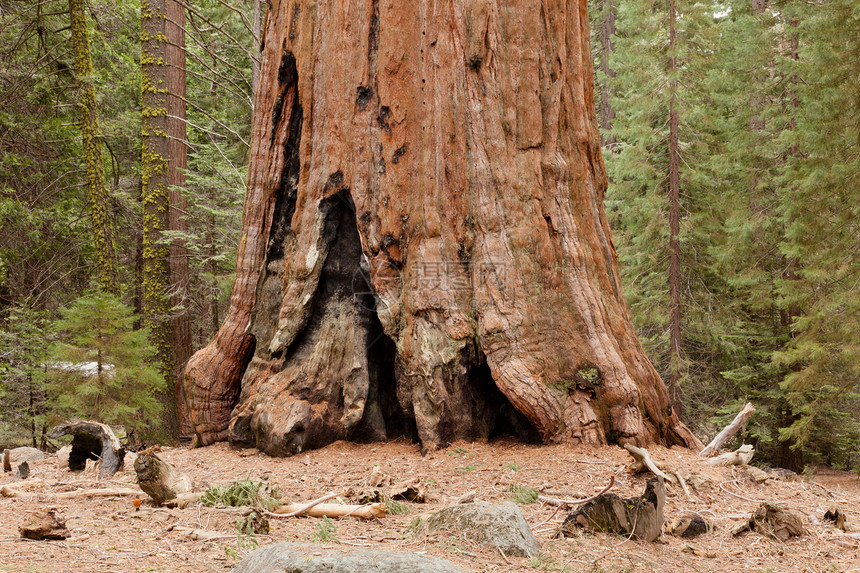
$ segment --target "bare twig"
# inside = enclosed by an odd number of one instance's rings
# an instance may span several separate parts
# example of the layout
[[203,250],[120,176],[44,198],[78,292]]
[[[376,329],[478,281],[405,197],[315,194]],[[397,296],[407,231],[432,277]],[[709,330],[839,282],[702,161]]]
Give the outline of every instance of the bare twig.
[[586,498],[575,500],[566,500],[548,497],[541,495],[538,496],[538,501],[555,506],[570,506],[582,504],[593,500],[605,493],[614,485],[615,479],[615,475],[612,475],[610,479],[610,483],[602,490],[596,494]]

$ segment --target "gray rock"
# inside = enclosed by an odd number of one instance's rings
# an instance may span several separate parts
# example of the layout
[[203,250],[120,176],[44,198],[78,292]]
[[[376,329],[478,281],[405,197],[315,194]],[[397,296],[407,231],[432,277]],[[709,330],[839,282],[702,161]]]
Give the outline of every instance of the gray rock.
[[517,505],[511,502],[496,504],[484,502],[476,502],[452,506],[438,511],[427,520],[425,527],[426,533],[453,532],[494,550],[501,549],[506,555],[532,557],[539,553],[539,544]]
[[25,446],[12,449],[10,453],[10,463],[19,463],[36,461],[44,459],[45,455],[42,451],[36,448]]
[[331,549],[316,544],[278,543],[255,550],[247,556],[233,569],[233,573],[349,573],[357,572],[368,573],[463,573],[463,570],[444,560],[400,551],[388,551],[373,549],[357,549],[344,552],[341,548]]

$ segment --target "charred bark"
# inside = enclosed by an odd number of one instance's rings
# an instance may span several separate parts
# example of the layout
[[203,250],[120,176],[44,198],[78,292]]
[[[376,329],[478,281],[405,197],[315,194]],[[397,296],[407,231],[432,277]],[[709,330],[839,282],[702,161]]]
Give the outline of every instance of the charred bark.
[[428,448],[456,439],[482,439],[502,430],[542,440],[592,443],[621,442],[702,445],[670,410],[666,388],[637,342],[619,282],[616,258],[602,204],[606,183],[594,110],[586,3],[519,1],[502,6],[484,1],[437,5],[370,0],[348,3],[272,0],[267,13],[243,225],[230,311],[214,340],[190,360],[185,379],[190,412],[200,445],[226,439],[282,456],[340,439],[383,439],[398,435],[415,436]]

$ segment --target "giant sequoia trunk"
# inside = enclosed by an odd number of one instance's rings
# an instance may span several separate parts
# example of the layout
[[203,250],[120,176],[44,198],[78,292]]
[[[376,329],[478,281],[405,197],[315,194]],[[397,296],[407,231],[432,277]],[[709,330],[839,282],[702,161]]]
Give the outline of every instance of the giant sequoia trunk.
[[620,442],[701,445],[671,410],[665,387],[639,345],[622,296],[616,259],[602,205],[606,183],[593,107],[591,60],[585,0],[519,0],[502,3],[479,0],[436,2],[271,0],[265,23],[263,58],[254,120],[248,192],[230,311],[215,339],[191,359],[184,379],[198,444],[227,439],[236,444],[252,444],[274,455],[286,455],[344,438],[366,440],[407,434],[429,448],[456,439],[481,439],[502,431],[542,440],[593,443]]

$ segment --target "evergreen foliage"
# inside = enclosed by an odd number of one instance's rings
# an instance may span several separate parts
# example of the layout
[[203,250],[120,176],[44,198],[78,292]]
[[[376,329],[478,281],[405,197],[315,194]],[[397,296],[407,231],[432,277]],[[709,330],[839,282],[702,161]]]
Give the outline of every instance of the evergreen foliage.
[[[683,329],[685,415],[705,438],[731,418],[745,401],[753,401],[759,409],[747,428],[746,439],[753,439],[765,462],[801,470],[806,463],[820,461],[847,468],[860,462],[860,392],[858,264],[860,89],[856,68],[860,47],[860,14],[849,0],[814,3],[768,3],[763,0],[694,3],[678,1],[678,93],[681,104]],[[664,376],[668,375],[667,288],[666,110],[672,84],[667,74],[666,3],[648,0],[625,0],[618,3],[614,51],[610,59],[616,77],[597,75],[597,82],[610,82],[615,112],[612,153],[604,154],[611,180],[607,201],[631,309],[645,348]]]
[[95,293],[80,298],[67,308],[60,309],[61,318],[54,323],[59,339],[50,351],[48,385],[52,414],[59,418],[83,417],[112,425],[123,425],[128,435],[145,429],[156,419],[162,407],[153,396],[164,388],[164,381],[156,369],[148,364],[155,350],[147,341],[147,330],[132,330],[136,318],[131,309],[114,296],[107,293]]

